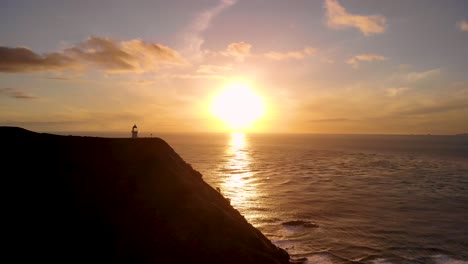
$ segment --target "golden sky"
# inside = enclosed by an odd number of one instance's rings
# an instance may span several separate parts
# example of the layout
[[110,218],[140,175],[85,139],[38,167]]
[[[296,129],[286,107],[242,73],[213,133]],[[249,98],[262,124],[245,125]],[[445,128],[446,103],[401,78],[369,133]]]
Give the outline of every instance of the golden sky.
[[[451,134],[468,132],[468,1],[447,1],[325,0],[266,1],[262,0],[144,1],[87,1],[58,3],[49,0],[38,2],[32,1],[9,1],[0,5],[0,125],[18,126],[37,131],[128,131],[136,122],[142,131],[163,132],[216,132],[236,129],[234,123],[251,132],[298,133]],[[230,100],[219,101],[221,95],[232,88],[242,90],[241,94],[227,93]]]

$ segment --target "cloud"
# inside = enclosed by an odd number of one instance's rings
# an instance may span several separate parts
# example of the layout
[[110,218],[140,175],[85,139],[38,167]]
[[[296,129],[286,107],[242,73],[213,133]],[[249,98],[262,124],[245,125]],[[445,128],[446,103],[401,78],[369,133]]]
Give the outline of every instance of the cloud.
[[[390,83],[391,87],[407,87],[411,88],[413,85],[429,80],[433,80],[441,74],[441,69],[437,68],[424,71],[410,71],[411,67],[407,66],[407,67],[402,68],[396,73],[390,75],[387,81]],[[426,86],[431,83],[426,83]]]
[[361,55],[357,55],[347,60],[346,63],[351,65],[355,68],[357,68],[362,61],[368,62],[373,61],[381,61],[389,59],[384,56],[376,54],[359,54]]
[[343,122],[347,122],[356,121],[351,119],[345,118],[330,118],[328,119],[319,119],[309,120],[309,122],[316,123],[328,123]]
[[181,65],[186,64],[178,52],[166,46],[159,44],[146,42],[137,39],[119,42],[108,38],[92,37],[84,42],[74,47],[67,49],[66,52],[71,54],[76,58],[82,61],[93,64],[109,72],[144,72],[157,70],[160,66],[167,65]]
[[189,26],[185,33],[184,38],[186,44],[186,48],[189,53],[195,55],[199,55],[201,51],[201,46],[203,45],[204,41],[202,34],[211,26],[213,19],[225,10],[236,3],[236,0],[220,0],[217,5],[206,10],[198,14]]
[[323,57],[321,60],[321,62],[330,64],[334,64],[336,62],[334,60],[329,58]]
[[16,48],[0,47],[0,72],[13,73],[41,72],[50,71],[61,71],[90,65],[104,70],[111,73],[116,72],[139,72],[157,71],[160,67],[170,65],[184,65],[188,63],[174,50],[161,44],[146,42],[137,39],[125,41],[117,41],[112,39],[93,36],[81,43],[61,51],[39,55],[28,49],[20,47]]
[[467,24],[466,20],[463,20],[457,23],[457,27],[462,31],[468,31],[468,22]]
[[367,16],[348,13],[342,5],[336,0],[326,0],[324,5],[327,10],[327,25],[331,28],[336,29],[355,28],[361,31],[366,36],[373,34],[381,33],[385,32],[386,26],[386,18],[380,15],[371,15]]
[[40,126],[41,127],[58,126],[69,125],[79,123],[75,121],[10,121],[6,120],[8,121],[2,121],[0,122],[0,126],[8,126],[23,127],[27,128],[28,127]]
[[7,47],[0,47],[0,72],[9,73],[30,72],[53,71],[61,70],[65,68],[69,68],[77,64],[77,61],[73,58],[61,52],[57,52],[41,54],[37,54],[25,47],[17,47],[13,48]]
[[317,49],[310,47],[306,47],[301,50],[282,52],[271,51],[263,54],[255,54],[251,52],[252,48],[252,45],[243,41],[238,42],[234,42],[228,45],[226,49],[222,51],[209,51],[209,54],[216,56],[222,56],[234,58],[239,62],[243,61],[249,57],[263,57],[267,59],[279,61],[293,59],[297,60],[304,59],[307,57],[315,55]]
[[396,113],[402,115],[406,115],[410,116],[417,115],[422,115],[435,114],[447,112],[452,111],[457,111],[461,110],[468,109],[468,101],[466,98],[459,99],[443,102],[437,102],[425,105],[418,106],[414,106],[410,108],[401,110]]
[[437,69],[427,70],[429,71],[417,72],[411,72],[407,74],[404,77],[405,80],[410,82],[414,82],[429,78],[434,76],[438,76],[441,72],[441,71],[438,67]]
[[53,80],[64,81],[69,81],[73,80],[72,78],[62,77],[43,77],[43,79]]
[[[448,86],[443,90],[441,90],[434,94],[433,93],[419,94],[409,100],[404,104],[399,106],[392,114],[399,116],[425,116],[432,117],[450,112],[454,114],[464,116],[463,111],[468,111],[468,90],[466,86],[463,85],[459,87]],[[456,90],[450,90],[454,88]]]
[[241,41],[242,42],[237,42],[229,44],[225,51],[220,52],[223,56],[232,57],[234,58],[238,61],[244,61],[246,57],[250,56],[252,45],[248,43]]
[[231,65],[222,66],[214,65],[200,65],[196,71],[196,73],[205,74],[218,74],[230,71],[233,69]]
[[0,95],[4,95],[12,98],[19,99],[36,99],[37,97],[20,91],[16,89],[12,88],[0,88]]
[[294,59],[298,60],[303,59],[309,56],[313,56],[316,52],[316,48],[307,47],[302,50],[297,51],[281,52],[269,52],[264,54],[264,57],[268,58],[268,59],[280,61],[283,60]]
[[88,131],[104,131],[113,127],[122,128],[122,124],[133,124],[136,122],[140,121],[144,118],[142,114],[123,111],[118,113],[110,112],[105,112],[82,110],[76,110],[67,113],[53,114],[43,119],[39,119],[29,116],[20,117],[16,116],[14,120],[8,120],[8,119],[0,121],[0,126],[16,126],[34,130],[46,130],[51,131],[55,130],[82,131],[84,126]]
[[161,75],[157,77],[160,79],[224,79],[227,77],[221,74],[164,74],[166,75]]
[[385,91],[387,96],[390,97],[395,97],[403,93],[408,90],[408,87],[393,87],[391,88],[387,88]]

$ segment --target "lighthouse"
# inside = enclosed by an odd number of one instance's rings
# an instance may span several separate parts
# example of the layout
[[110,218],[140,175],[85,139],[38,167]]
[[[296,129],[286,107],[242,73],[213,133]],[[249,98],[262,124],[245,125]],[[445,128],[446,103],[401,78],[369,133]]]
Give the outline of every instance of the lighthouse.
[[138,138],[138,129],[136,125],[136,123],[132,128],[132,133],[131,131],[132,135],[132,138]]

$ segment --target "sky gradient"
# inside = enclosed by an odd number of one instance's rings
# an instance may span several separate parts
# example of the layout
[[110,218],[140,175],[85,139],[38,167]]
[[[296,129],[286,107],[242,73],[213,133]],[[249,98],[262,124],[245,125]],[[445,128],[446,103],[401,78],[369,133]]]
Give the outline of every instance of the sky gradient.
[[300,133],[456,134],[468,132],[468,0],[391,0],[267,0],[87,1],[38,1],[8,0],[0,2],[0,125],[18,126],[37,131],[129,131],[135,122],[143,131],[178,132],[217,132],[226,130],[210,111],[211,101],[216,92],[233,83],[246,83],[265,100],[266,115],[255,124],[252,132]]

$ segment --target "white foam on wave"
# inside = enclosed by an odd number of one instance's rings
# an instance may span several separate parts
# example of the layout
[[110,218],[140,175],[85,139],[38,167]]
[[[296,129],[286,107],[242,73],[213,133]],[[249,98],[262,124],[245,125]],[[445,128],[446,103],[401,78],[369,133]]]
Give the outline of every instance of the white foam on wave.
[[383,259],[376,259],[371,262],[374,264],[392,264],[394,263],[387,261],[389,260]]
[[463,260],[459,260],[451,258],[451,257],[444,255],[437,255],[433,257],[432,258],[436,264],[468,264],[468,261]]

